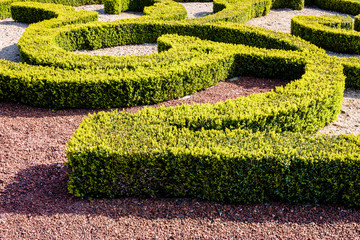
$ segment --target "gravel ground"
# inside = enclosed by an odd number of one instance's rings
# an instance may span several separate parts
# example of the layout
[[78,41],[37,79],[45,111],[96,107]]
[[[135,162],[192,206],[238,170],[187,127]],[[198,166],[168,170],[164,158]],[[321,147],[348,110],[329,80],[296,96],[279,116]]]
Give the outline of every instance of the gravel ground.
[[[0,102],[0,239],[360,239],[360,210],[334,205],[292,205],[273,202],[269,203],[244,205],[240,204],[224,205],[196,199],[151,199],[123,198],[111,200],[101,199],[89,201],[74,198],[66,191],[67,171],[63,164],[66,159],[65,145],[85,116],[101,110],[66,110],[56,111],[25,106],[21,104]],[[264,92],[287,83],[278,80],[246,77],[228,80],[206,90],[180,99],[168,101],[155,106],[165,105],[170,106],[183,103],[193,103],[216,102],[260,92]],[[360,91],[346,90],[343,107],[338,120],[327,131],[332,134],[352,132],[359,133],[359,125],[346,126],[346,119],[350,119],[350,123],[359,121]],[[19,61],[16,43],[26,26],[7,19],[0,21],[0,57],[14,61]],[[118,55],[143,51],[143,46],[132,46],[121,50],[112,49],[113,52],[124,51]],[[286,10],[281,11],[277,10],[278,14],[285,18],[290,11]],[[119,16],[106,14],[102,19],[106,21]],[[136,111],[144,107],[125,108],[125,111]],[[88,8],[103,12],[101,7],[89,6]],[[197,10],[206,13],[212,10],[206,9]],[[147,53],[155,50],[153,46]],[[269,15],[270,19],[273,15],[273,11]]]
[[212,14],[213,12],[213,3],[211,2],[201,2],[203,3],[195,2],[183,2],[179,4],[181,4],[184,6],[187,11],[188,15],[187,17],[190,19],[201,17]]
[[[66,160],[65,145],[85,116],[101,110],[66,110],[56,111],[31,107],[13,103],[0,103],[0,136],[2,140],[0,146],[0,239],[237,239],[360,239],[360,211],[342,206],[330,205],[293,205],[277,203],[252,204],[248,205],[240,204],[224,205],[196,199],[151,199],[123,198],[111,200],[101,199],[89,201],[74,198],[66,191],[67,169],[62,163]],[[224,82],[189,97],[158,104],[169,106],[181,103],[196,103],[211,102],[246,95],[257,92],[263,92],[287,83],[267,79],[246,77]],[[136,111],[143,107],[126,108],[127,111]]]
[[251,19],[247,24],[277,31],[290,33],[291,27],[291,18],[298,15],[310,15],[319,16],[327,14],[334,15],[350,16],[351,15],[342,14],[337,12],[319,9],[319,8],[310,7],[306,7],[302,10],[282,9],[273,9],[265,16]]
[[20,62],[20,54],[18,49],[17,46],[18,41],[22,35],[28,25],[28,24],[23,23],[15,22],[11,19],[9,17],[8,19],[0,20],[0,59],[5,59],[10,61],[19,62]]

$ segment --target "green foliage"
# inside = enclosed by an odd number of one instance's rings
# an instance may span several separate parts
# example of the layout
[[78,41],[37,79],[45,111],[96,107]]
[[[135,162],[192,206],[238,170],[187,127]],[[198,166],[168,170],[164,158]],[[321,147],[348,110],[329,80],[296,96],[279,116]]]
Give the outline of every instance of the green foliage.
[[[65,4],[63,5],[76,6],[86,5],[95,4],[101,4],[102,2],[102,0],[30,0],[33,2],[48,3]],[[11,3],[16,2],[24,2],[24,0],[0,0],[0,19],[11,17],[11,13],[10,9]]]
[[355,206],[360,205],[359,182],[359,136],[319,137],[308,136],[298,133],[255,132],[243,130],[201,130],[194,132],[186,128],[177,128],[164,118],[157,118],[166,109],[162,108],[132,114],[120,112],[102,113],[86,118],[72,138],[67,148],[68,161],[67,165],[71,172],[68,186],[71,193],[79,197],[89,196],[96,197],[138,196],[147,197],[163,196],[170,197],[195,197],[209,199],[213,201],[249,203],[278,200],[294,203],[338,203]]
[[320,8],[339,12],[354,15],[358,15],[360,12],[360,1],[356,0],[310,0],[312,1],[307,0],[305,4],[314,4]]
[[[203,47],[184,48],[184,44],[178,44],[168,51],[148,56],[137,56],[121,57],[76,55],[65,50],[90,49],[120,45],[153,42],[160,36],[167,33],[198,36],[204,39],[235,44],[249,44],[255,47],[294,50],[306,53],[316,52],[322,54],[322,50],[299,39],[282,33],[275,33],[264,29],[228,23],[200,24],[193,21],[171,21],[167,22],[156,20],[163,15],[151,14],[141,19],[102,23],[96,22],[97,13],[89,11],[64,10],[51,4],[28,3],[14,3],[14,9],[39,7],[37,11],[53,11],[58,17],[50,20],[30,25],[23,35],[18,44],[22,61],[32,65],[1,62],[2,98],[37,106],[56,108],[106,108],[144,104],[150,104],[183,96],[213,85],[229,76],[254,73],[259,75],[280,76],[291,79],[300,77],[302,71],[288,71],[293,68],[291,64],[283,61],[280,57],[260,56],[256,64],[251,64],[251,56],[243,53],[244,46],[218,48],[212,45],[206,52]],[[236,72],[230,66],[244,66],[245,62],[249,64]],[[236,54],[240,52],[244,63],[238,63]],[[288,55],[288,53],[273,50],[273,54]],[[173,37],[168,47],[178,40]],[[40,67],[35,65],[52,66],[49,68]],[[221,51],[230,51],[225,56]],[[91,21],[87,24],[72,25]],[[281,67],[274,68],[274,63]],[[31,20],[31,15],[25,15]],[[19,73],[18,68],[23,68]],[[195,41],[199,45],[203,44]]]
[[[292,18],[291,25],[291,32],[295,35],[307,40],[316,45],[331,51],[358,54],[360,53],[360,35],[358,31],[360,27],[359,15],[360,11],[360,1],[354,0],[334,0],[326,1],[315,0],[311,1],[306,1],[306,4],[316,4],[320,7],[326,9],[356,15],[354,21],[351,17],[329,16],[328,15],[319,17],[311,16],[297,16]],[[339,60],[344,64],[344,73],[346,76],[346,87],[360,89],[360,78],[358,77],[360,73],[360,62],[359,58],[352,57]]]
[[10,6],[13,1],[14,0],[0,0],[0,19],[4,19],[10,17],[11,15],[10,10]]
[[303,9],[305,4],[304,0],[273,0],[273,4],[272,7],[275,8],[291,8],[295,10],[299,10]]
[[[19,22],[30,23],[34,23],[54,18],[56,18],[59,16],[58,12],[74,12],[74,8],[72,7],[54,5],[53,4],[49,5],[44,4],[40,3],[16,3],[16,2],[12,4],[11,9],[11,15],[13,19],[14,20]],[[56,6],[56,11],[52,10],[54,9],[52,8]]]
[[[219,0],[214,2],[214,14],[201,19],[185,20],[186,12],[183,6],[168,0],[143,3],[139,1],[121,2],[121,11],[126,6],[131,10],[133,4],[141,7],[146,15],[140,19],[101,23],[97,22],[97,12],[75,11],[71,7],[27,2],[12,4],[13,19],[32,23],[19,41],[19,48],[23,64],[0,60],[0,100],[22,102],[31,105],[58,108],[80,107],[91,108],[106,108],[154,103],[183,96],[211,86],[224,79],[242,75],[265,77],[281,77],[292,82],[271,92],[226,101],[213,105],[183,105],[171,108],[147,108],[135,114],[122,112],[100,113],[85,119],[67,146],[68,166],[70,171],[68,188],[70,192],[79,197],[156,196],[197,197],[223,202],[256,202],[279,200],[296,203],[309,202],[326,202],[360,206],[359,180],[360,136],[318,137],[309,135],[335,119],[340,110],[345,83],[355,85],[359,84],[360,80],[350,81],[358,77],[360,62],[327,57],[325,51],[295,36],[244,25],[247,20],[267,13],[271,7],[283,7],[302,8],[304,1],[256,0],[249,1]],[[120,57],[75,55],[69,50],[98,48],[158,41],[159,53],[148,56],[134,56]],[[321,24],[325,28],[352,28],[352,22],[329,19]]]
[[117,14],[121,13],[122,9],[122,1],[120,0],[104,0],[104,7],[105,13],[112,14]]
[[291,33],[302,38],[311,42],[325,49],[338,52],[360,54],[360,33],[354,31],[354,23],[352,17],[333,16],[325,15],[320,17],[312,16],[296,16],[292,18],[291,23]]
[[143,11],[144,7],[149,6],[154,4],[154,1],[148,0],[105,0],[104,3],[105,12],[107,13],[114,14],[118,14],[123,11]]

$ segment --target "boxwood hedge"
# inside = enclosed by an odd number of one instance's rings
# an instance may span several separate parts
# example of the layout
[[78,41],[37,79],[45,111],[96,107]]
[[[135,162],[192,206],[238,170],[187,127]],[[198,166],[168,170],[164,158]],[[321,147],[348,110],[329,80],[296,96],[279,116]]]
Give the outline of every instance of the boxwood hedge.
[[325,49],[338,52],[347,53],[360,54],[360,33],[354,31],[354,22],[353,18],[349,17],[338,16],[324,15],[320,17],[312,16],[303,16],[299,15],[292,18],[291,23],[291,33],[319,46]]
[[[189,113],[193,108],[183,106],[169,109],[150,109],[134,114],[120,112],[102,113],[86,118],[72,138],[67,149],[68,165],[70,170],[69,191],[77,196],[107,197],[130,196],[153,197],[197,197],[222,202],[237,202],[248,203],[280,200],[293,203],[338,203],[353,206],[360,206],[359,175],[360,137],[351,135],[332,137],[326,136],[316,137],[299,133],[256,132],[238,129],[213,130],[215,129],[193,131],[188,128],[180,128],[171,124],[164,112]],[[195,114],[190,117],[200,122],[202,116]],[[209,106],[203,107],[196,105],[205,113]],[[181,114],[175,116],[181,118]]]
[[[320,17],[310,16],[297,16],[292,18],[291,27],[291,32],[295,35],[307,40],[316,45],[335,52],[340,52],[358,54],[360,53],[360,44],[358,31],[360,28],[360,1],[354,0],[333,0],[329,1],[319,0],[314,0],[312,1],[307,1],[308,4],[315,4],[320,7],[326,9],[340,12],[348,14],[356,15],[353,19],[349,17],[335,16],[331,16],[325,15]],[[360,72],[359,57],[352,57],[350,58],[344,58],[340,60],[344,66],[344,73],[347,78],[345,86],[360,89]]]
[[[141,19],[135,20],[123,20],[112,23],[97,23],[97,13],[83,11],[75,12],[72,8],[30,3],[14,3],[12,9],[14,18],[22,21],[37,22],[29,27],[20,41],[19,46],[23,63],[12,63],[4,60],[0,60],[0,100],[18,101],[34,105],[59,108],[70,107],[110,107],[152,103],[182,96],[215,84],[225,78],[241,75],[251,75],[265,77],[281,77],[294,81],[271,92],[231,100],[213,105],[207,104],[154,109],[147,108],[135,114],[120,112],[100,113],[85,119],[67,146],[68,166],[70,171],[68,189],[77,196],[107,197],[128,196],[192,196],[223,202],[258,202],[272,200],[295,202],[327,202],[360,206],[360,180],[357,173],[360,169],[360,137],[351,135],[335,137],[323,136],[317,137],[310,134],[335,119],[340,110],[345,83],[345,74],[349,83],[356,77],[357,67],[353,72],[347,71],[347,63],[326,56],[324,51],[294,36],[243,25],[249,18],[263,15],[272,7],[292,7],[296,9],[303,7],[304,1],[254,1],[217,2],[216,14],[202,19],[175,21],[182,18],[182,14],[163,18],[172,21],[163,21],[161,7]],[[109,56],[80,56],[67,51],[78,49],[91,49],[109,46],[151,42],[158,41],[159,53],[148,56],[113,57]],[[23,20],[22,11],[34,12]],[[176,8],[175,2],[168,5]]]
[[[77,55],[66,50],[84,49],[88,48],[92,49],[101,47],[149,42],[155,42],[158,37],[166,33],[174,33],[184,35],[199,36],[204,39],[235,44],[249,43],[255,47],[278,49],[272,53],[286,56],[288,53],[279,49],[294,50],[309,54],[313,51],[323,55],[324,51],[297,38],[287,34],[277,33],[259,28],[246,26],[242,24],[226,23],[201,24],[194,21],[172,21],[154,20],[157,16],[148,15],[140,19],[101,23],[93,21],[87,24],[72,24],[95,20],[97,16],[94,12],[70,10],[70,7],[56,8],[52,4],[29,3],[13,3],[12,9],[15,19],[20,18],[21,8],[30,9],[35,8],[46,13],[53,11],[57,18],[29,25],[19,42],[19,48],[22,61],[33,65],[9,63],[11,62],[1,61],[2,99],[17,101],[37,106],[57,108],[79,107],[92,108],[106,108],[154,103],[182,96],[215,84],[231,74],[226,72],[223,67],[217,64],[209,65],[207,59],[218,59],[218,56],[210,51],[180,50],[182,47],[165,51],[149,56],[114,57],[108,56],[93,56]],[[35,13],[36,17],[47,15]],[[31,20],[31,13],[26,17]],[[280,70],[272,75],[279,75]],[[214,71],[216,66],[220,71]],[[19,73],[18,68],[24,69]],[[43,65],[48,68],[38,66]]]

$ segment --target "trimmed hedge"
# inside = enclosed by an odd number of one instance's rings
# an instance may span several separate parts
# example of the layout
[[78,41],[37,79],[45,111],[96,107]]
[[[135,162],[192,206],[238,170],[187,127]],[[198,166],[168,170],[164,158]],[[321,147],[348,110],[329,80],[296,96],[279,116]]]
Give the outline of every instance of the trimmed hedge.
[[71,140],[67,148],[67,154],[69,161],[65,164],[70,168],[69,190],[76,196],[107,197],[130,196],[153,197],[161,196],[170,197],[194,197],[229,203],[249,203],[279,200],[292,203],[339,203],[352,206],[360,206],[359,176],[360,136],[318,137],[308,136],[298,133],[253,132],[239,129],[222,131],[216,130],[201,130],[194,132],[186,128],[176,128],[163,118],[155,119],[164,109],[151,109],[136,114],[117,112],[96,114],[85,119]]
[[[359,184],[360,180],[357,172],[360,168],[360,136],[323,137],[312,137],[297,133],[281,133],[285,131],[297,131],[310,132],[320,128],[335,118],[340,108],[344,85],[343,69],[340,62],[324,56],[321,51],[310,51],[306,53],[290,52],[277,58],[266,59],[265,56],[274,54],[276,50],[266,51],[265,55],[253,52],[247,55],[248,50],[230,57],[229,68],[230,72],[263,76],[273,76],[275,68],[293,74],[287,78],[297,78],[305,72],[301,78],[276,91],[228,101],[212,106],[208,104],[155,109],[149,108],[135,114],[120,112],[100,113],[85,119],[67,146],[68,166],[70,170],[69,191],[79,197],[89,196],[96,197],[141,196],[197,197],[223,202],[260,202],[274,200],[280,200],[294,203],[313,202],[340,203],[353,206],[360,206]],[[206,42],[194,39],[186,41],[179,36],[172,39],[187,42],[199,42],[199,46],[190,48],[208,52],[218,50],[221,55],[227,58],[226,53],[235,53],[241,46],[234,46],[233,50],[225,51],[230,45]],[[161,51],[176,47],[166,40],[174,36],[161,37],[159,47]],[[249,38],[242,38],[241,43],[251,42]],[[76,29],[72,34],[77,34],[83,30]],[[65,34],[70,40],[73,36]],[[255,39],[255,44],[259,48],[259,44]]]
[[[149,6],[153,4],[152,0],[92,0],[34,0],[33,2],[51,3],[62,4],[72,6],[76,6],[94,4],[99,4],[103,3],[105,8],[105,12],[114,14],[129,10],[142,11],[144,7]],[[223,8],[233,7],[231,6],[234,4],[240,3],[240,5],[246,5],[251,4],[254,2],[263,2],[270,3],[269,7],[272,6],[276,8],[288,7],[295,9],[301,9],[304,4],[304,0],[293,0],[289,1],[283,0],[255,0],[241,1],[243,0],[236,1],[230,0],[229,2],[220,1],[227,6]],[[12,2],[21,2],[24,0],[0,0],[0,20],[11,16],[10,13],[10,6]],[[226,14],[230,15],[237,14],[236,11],[242,11],[245,9],[236,7],[231,11],[227,11]],[[198,0],[183,0],[183,2],[198,2]],[[214,13],[217,8],[215,5],[217,1],[215,0],[214,3]],[[211,2],[211,0],[200,0],[203,2]],[[222,16],[226,18],[225,14]],[[233,16],[228,18],[234,18]]]
[[354,15],[358,15],[360,12],[360,1],[356,0],[305,0],[305,4],[308,5],[315,5],[320,8],[327,10],[337,11],[337,12],[349,14]]
[[[77,196],[107,197],[136,196],[198,197],[223,202],[256,202],[279,200],[295,203],[314,202],[328,202],[359,206],[359,176],[357,172],[360,168],[360,136],[330,137],[313,137],[297,133],[275,133],[284,123],[293,122],[296,126],[301,117],[305,123],[312,119],[299,112],[310,110],[312,106],[297,107],[296,101],[317,96],[311,91],[305,93],[305,89],[321,88],[332,93],[343,84],[341,66],[330,61],[311,59],[306,67],[308,71],[301,80],[295,81],[276,91],[228,101],[214,105],[184,105],[173,108],[146,109],[135,114],[120,112],[100,113],[85,119],[72,138],[67,148],[68,164],[70,171],[69,191]],[[321,76],[317,83],[305,79],[315,74]],[[318,101],[310,98],[309,104]],[[343,92],[339,91],[336,98],[340,97]],[[318,90],[319,95],[326,95],[322,91]],[[270,132],[256,131],[266,129]],[[295,109],[290,111],[292,103]],[[313,112],[324,112],[319,109]],[[277,106],[277,103],[286,107]],[[329,106],[335,105],[329,102]]]
[[[77,6],[95,4],[101,4],[102,2],[102,0],[31,0],[31,2],[49,3],[62,4],[72,6]],[[8,18],[11,17],[11,12],[10,7],[13,2],[24,2],[24,0],[0,0],[0,19]]]
[[[215,84],[221,80],[240,75],[252,75],[262,77],[282,77],[293,81],[286,86],[267,93],[244,97],[212,105],[208,104],[155,109],[148,108],[135,114],[129,114],[122,112],[100,113],[84,120],[67,146],[68,164],[70,172],[69,191],[78,196],[108,197],[125,196],[192,196],[223,202],[258,202],[272,200],[280,200],[292,202],[328,202],[359,206],[359,149],[360,141],[358,136],[325,137],[311,137],[307,134],[313,132],[334,120],[340,110],[345,82],[343,63],[326,56],[324,51],[296,37],[240,24],[217,22],[222,21],[246,22],[248,18],[265,14],[275,3],[263,1],[223,3],[225,7],[212,16],[201,20],[159,21],[163,15],[161,10],[137,20],[123,20],[112,23],[96,23],[97,14],[90,12],[76,12],[59,8],[48,13],[52,5],[35,5],[31,3],[14,3],[14,18],[21,18],[15,9],[25,8],[29,11],[35,6],[39,18],[29,16],[30,21],[43,20],[53,13],[56,18],[33,24],[26,31],[19,44],[22,60],[28,62],[19,64],[0,60],[0,100],[18,101],[40,106],[62,107],[110,107],[152,103],[182,96]],[[109,56],[79,56],[65,51],[70,50],[149,42],[155,42],[157,38],[159,53],[148,56],[113,57]],[[242,10],[232,16],[230,9]],[[43,65],[34,67],[27,63]],[[178,34],[160,36],[167,33]]]
[[[91,48],[156,41],[159,36],[168,32],[199,36],[216,41],[226,41],[234,44],[249,43],[257,47],[274,48],[303,51],[305,55],[314,52],[323,55],[323,50],[289,35],[252,27],[227,23],[209,24],[199,24],[191,21],[173,22],[154,21],[146,17],[142,21],[138,20],[119,21],[112,23],[91,23],[84,25],[69,25],[67,24],[94,20],[97,15],[93,12],[74,12],[76,17],[71,17],[71,11],[63,11],[59,7],[56,12],[57,18],[30,25],[19,42],[19,48],[22,60],[31,64],[57,67],[56,69],[2,62],[2,68],[0,76],[2,80],[2,99],[17,101],[36,106],[59,108],[79,107],[92,108],[106,108],[144,104],[150,104],[187,95],[215,84],[233,74],[226,66],[221,66],[223,59],[223,53],[219,56],[216,51],[210,51],[182,49],[182,45],[169,51],[149,56],[134,56],[124,57],[75,55],[59,47],[69,50]],[[19,9],[42,5],[45,12],[51,9],[56,9],[51,4],[13,3],[14,14]],[[287,63],[282,63],[280,58],[276,64],[284,65],[284,69],[273,73],[274,77],[286,73]],[[288,52],[274,51],[273,54],[288,55]],[[18,72],[18,67],[24,70]],[[291,80],[296,73],[290,76]]]
[[325,15],[320,17],[312,16],[296,16],[291,19],[291,33],[304,39],[325,49],[338,52],[347,53],[360,54],[360,33],[354,31],[354,21],[351,17],[335,16]]
[[295,10],[300,10],[304,8],[305,2],[304,0],[272,0],[273,4],[272,5],[273,8],[291,8]]
[[352,57],[348,58],[343,58],[340,60],[343,64],[344,68],[344,73],[346,76],[346,86],[347,88],[360,89],[360,58],[358,57]]
[[13,1],[14,0],[0,0],[0,19],[4,19],[10,17],[11,15],[10,10],[10,6]]
[[[316,45],[335,52],[342,52],[360,54],[360,40],[358,31],[360,30],[360,14],[360,1],[353,0],[335,0],[325,1],[315,0],[313,1],[307,1],[306,4],[315,4],[320,7],[329,10],[337,11],[349,14],[357,15],[354,20],[349,17],[333,16],[323,16],[319,17],[309,16],[297,16],[292,18],[291,27],[291,32],[295,35],[307,40]],[[336,59],[344,64],[344,73],[346,76],[346,87],[357,89],[360,89],[360,61],[358,57],[353,57],[349,58]]]

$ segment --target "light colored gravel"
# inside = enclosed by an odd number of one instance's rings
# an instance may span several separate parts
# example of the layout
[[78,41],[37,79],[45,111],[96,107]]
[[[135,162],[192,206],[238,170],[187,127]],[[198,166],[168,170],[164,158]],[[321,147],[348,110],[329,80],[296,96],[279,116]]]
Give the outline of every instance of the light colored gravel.
[[351,133],[355,135],[360,134],[360,91],[358,90],[346,89],[344,94],[344,98],[340,114],[338,115],[338,119],[318,132],[318,134],[340,135],[343,134],[351,134]]
[[306,7],[302,10],[282,9],[275,9],[270,11],[267,15],[262,17],[254,18],[247,22],[247,24],[277,31],[290,33],[291,29],[291,18],[298,15],[310,15],[319,16],[327,14],[333,15],[340,14],[338,15],[348,16],[345,14],[341,14],[337,12],[324,10],[317,8]]
[[188,14],[187,17],[190,19],[207,16],[213,13],[213,3],[211,2],[201,2],[203,3],[197,2],[180,2],[185,8]]
[[15,22],[10,18],[2,20],[0,20],[0,59],[5,59],[10,61],[19,62],[20,62],[20,55],[17,45],[18,42],[28,24],[21,23]]
[[149,55],[157,52],[157,44],[151,43],[144,43],[146,44],[132,45],[118,46],[93,50],[82,50],[74,51],[73,53],[77,54],[98,55],[109,55],[116,56],[137,55]]

